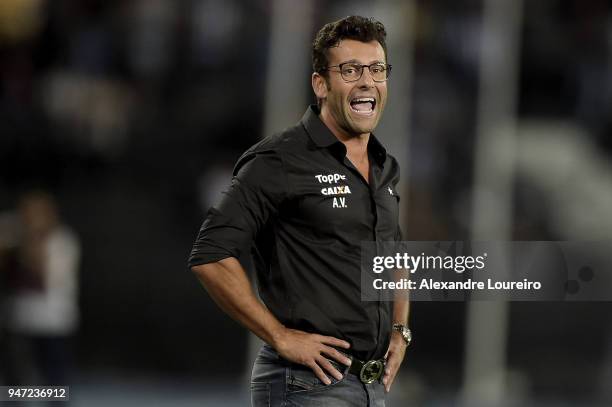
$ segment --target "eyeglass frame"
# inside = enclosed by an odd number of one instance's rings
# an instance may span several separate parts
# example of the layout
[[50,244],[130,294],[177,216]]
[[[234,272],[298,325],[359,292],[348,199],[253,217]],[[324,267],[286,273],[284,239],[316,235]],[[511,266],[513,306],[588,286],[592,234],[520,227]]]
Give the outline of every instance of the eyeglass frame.
[[[392,65],[387,63],[379,62],[375,62],[371,64],[360,64],[352,61],[348,61],[339,64],[325,67],[324,71],[336,72],[340,73],[343,80],[348,83],[359,81],[363,75],[364,68],[367,67],[373,81],[378,83],[382,83],[387,81],[391,73],[392,69]],[[357,79],[351,80],[346,80],[342,74],[342,66],[349,64],[360,67],[360,75]],[[384,80],[375,80],[372,74],[371,67],[375,65],[383,65],[387,72],[386,76]],[[335,67],[339,68],[339,71],[333,71],[328,68],[335,68]]]

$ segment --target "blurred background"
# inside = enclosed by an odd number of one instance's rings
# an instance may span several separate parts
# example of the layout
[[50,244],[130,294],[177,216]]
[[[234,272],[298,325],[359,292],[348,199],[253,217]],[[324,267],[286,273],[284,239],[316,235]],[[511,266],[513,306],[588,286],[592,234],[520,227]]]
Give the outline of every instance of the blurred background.
[[[325,23],[354,13],[377,18],[387,26],[391,75],[389,104],[377,134],[402,164],[402,224],[405,240],[609,240],[612,233],[612,2],[603,0],[320,1],[260,0],[0,0],[0,384],[70,384],[72,405],[248,406],[248,376],[257,342],[217,308],[186,267],[186,260],[206,210],[230,179],[232,166],[241,153],[260,138],[297,122],[313,98],[310,87],[310,45],[315,32]],[[611,303],[562,301],[521,303],[413,303],[410,323],[415,337],[390,397],[393,405],[610,405],[612,398],[612,311]]]

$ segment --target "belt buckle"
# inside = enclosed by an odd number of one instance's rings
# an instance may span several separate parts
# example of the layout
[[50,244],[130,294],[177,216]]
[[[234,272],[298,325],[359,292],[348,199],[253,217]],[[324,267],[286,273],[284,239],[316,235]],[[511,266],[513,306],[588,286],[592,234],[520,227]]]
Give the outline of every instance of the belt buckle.
[[364,364],[360,372],[359,377],[362,382],[366,384],[370,384],[379,379],[383,372],[384,366],[381,360],[370,360]]

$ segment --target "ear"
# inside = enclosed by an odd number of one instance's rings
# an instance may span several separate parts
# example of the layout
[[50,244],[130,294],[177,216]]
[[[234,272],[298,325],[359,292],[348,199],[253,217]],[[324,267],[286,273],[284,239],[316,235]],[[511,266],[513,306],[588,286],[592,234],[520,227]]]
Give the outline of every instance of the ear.
[[324,76],[319,73],[313,72],[311,79],[312,87],[317,99],[326,99],[327,93],[328,91],[327,82]]

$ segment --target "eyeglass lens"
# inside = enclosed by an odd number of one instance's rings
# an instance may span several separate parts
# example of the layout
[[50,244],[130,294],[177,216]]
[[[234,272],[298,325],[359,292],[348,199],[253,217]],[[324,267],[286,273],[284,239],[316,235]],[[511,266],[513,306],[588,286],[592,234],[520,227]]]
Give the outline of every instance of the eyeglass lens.
[[[355,81],[361,78],[363,72],[364,66],[359,64],[343,64],[341,68],[341,74],[344,80],[349,81]],[[373,64],[368,66],[367,66],[374,81],[385,81],[388,77],[388,70],[385,64]]]

